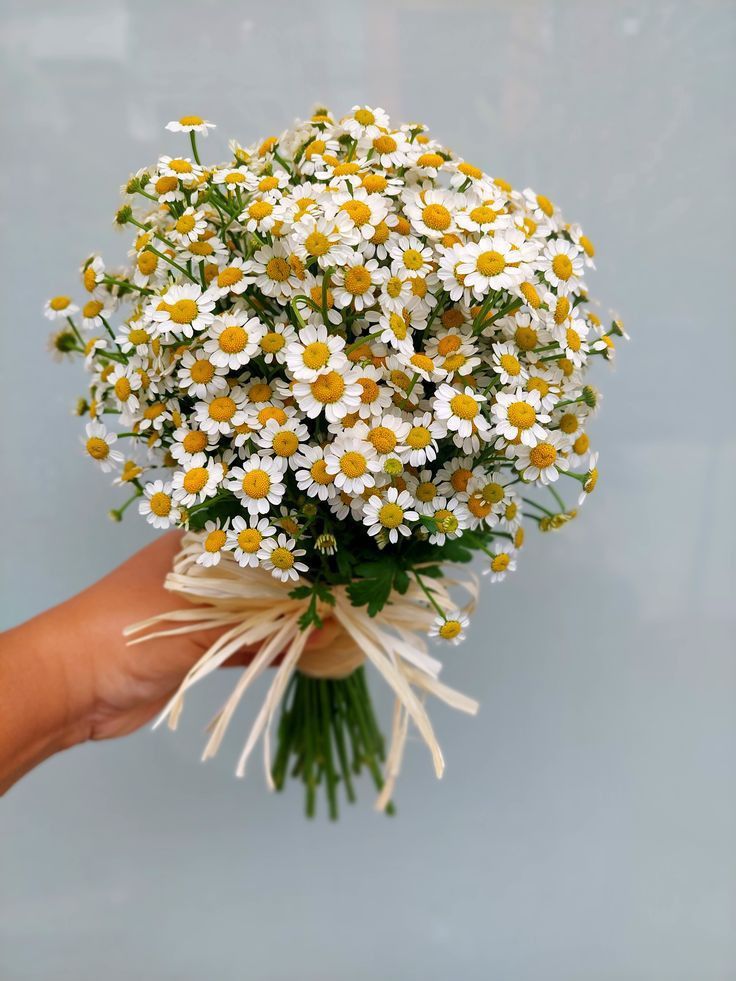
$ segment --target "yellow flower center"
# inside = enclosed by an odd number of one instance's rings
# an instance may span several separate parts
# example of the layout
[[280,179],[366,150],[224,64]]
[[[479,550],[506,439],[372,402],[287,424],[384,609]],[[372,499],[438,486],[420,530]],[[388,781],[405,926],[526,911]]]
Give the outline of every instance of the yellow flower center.
[[581,344],[581,338],[577,331],[573,328],[567,328],[566,335],[567,346],[571,351],[576,352],[580,350]]
[[285,430],[277,433],[274,438],[272,446],[276,455],[283,457],[290,457],[295,453],[299,445],[298,437],[291,430]]
[[370,207],[361,201],[350,199],[341,206],[341,210],[346,213],[357,227],[361,227],[369,221],[371,216]]
[[379,154],[389,154],[394,152],[397,148],[397,143],[395,139],[388,135],[381,135],[373,140],[373,146]]
[[207,359],[199,359],[193,363],[190,369],[190,374],[192,379],[195,383],[206,384],[212,380],[215,372],[214,366]]
[[403,254],[403,262],[406,268],[412,271],[416,271],[422,268],[424,261],[419,251],[415,249],[409,248]]
[[572,413],[566,413],[560,418],[559,428],[567,434],[572,434],[578,429],[578,418]]
[[367,461],[363,455],[355,451],[348,451],[341,456],[340,461],[340,469],[348,478],[356,478],[365,474],[367,469]]
[[195,467],[187,471],[183,479],[183,488],[190,494],[198,494],[206,485],[209,478],[209,474],[207,469],[203,467]]
[[538,376],[531,376],[526,383],[526,387],[530,392],[535,390],[543,397],[550,393],[550,384],[544,379]]
[[516,502],[512,502],[507,505],[504,512],[504,516],[507,521],[512,521],[515,519],[518,512],[518,506]]
[[271,419],[275,419],[279,425],[283,425],[286,422],[287,418],[285,411],[278,406],[267,405],[258,412],[258,421],[264,427]]
[[224,329],[219,336],[219,345],[221,350],[225,353],[231,354],[243,352],[248,342],[248,332],[242,327],[235,324]]
[[560,253],[553,258],[552,265],[552,270],[557,277],[563,281],[567,281],[572,274],[573,270],[572,262],[566,254]]
[[573,451],[580,456],[588,451],[590,444],[589,438],[586,433],[581,433],[574,442],[573,447]]
[[166,517],[170,513],[171,507],[171,500],[169,496],[162,492],[155,492],[150,499],[150,507],[152,512],[159,517]]
[[276,568],[283,570],[290,569],[294,564],[294,558],[291,552],[286,547],[277,547],[271,554],[271,561]]
[[537,195],[537,204],[540,209],[547,217],[551,217],[554,211],[554,208],[550,200],[546,197],[542,195]]
[[311,384],[310,389],[312,394],[316,401],[325,404],[332,404],[339,401],[345,390],[345,383],[340,374],[334,370],[321,375]]
[[358,265],[349,268],[346,273],[344,282],[346,291],[354,295],[363,295],[368,291],[371,285],[371,276],[369,271],[364,266]]
[[176,158],[169,161],[168,167],[178,173],[192,173],[192,166],[186,159]]
[[505,372],[509,375],[515,376],[519,374],[521,369],[520,363],[516,357],[507,353],[503,353],[499,359],[500,365]]
[[71,302],[71,297],[59,295],[50,300],[49,305],[52,310],[59,312],[67,308]]
[[387,180],[383,175],[375,173],[367,173],[362,179],[362,185],[368,193],[379,193],[386,189],[387,184]]
[[593,244],[587,236],[583,235],[580,238],[580,244],[588,257],[592,258],[595,254],[595,249]]
[[206,434],[200,431],[191,431],[185,435],[182,441],[182,445],[187,453],[194,454],[203,451],[207,444],[207,438]]
[[403,287],[403,282],[398,276],[392,276],[386,283],[386,291],[389,296],[394,299],[400,295]]
[[528,326],[524,327],[516,327],[514,338],[517,345],[522,351],[531,351],[536,347],[538,338],[537,331]]
[[380,390],[378,385],[374,380],[367,378],[361,378],[357,380],[362,389],[361,400],[364,404],[372,404],[379,396]]
[[418,352],[411,357],[410,362],[413,366],[428,373],[434,372],[434,363],[430,357],[420,352]]
[[536,412],[534,408],[526,402],[519,401],[511,404],[508,408],[508,419],[511,425],[519,429],[526,430],[533,426],[536,421]]
[[457,531],[459,523],[457,518],[452,512],[447,509],[439,509],[434,513],[434,517],[438,530],[443,533],[452,534]]
[[205,551],[209,553],[217,553],[222,549],[226,542],[226,533],[221,529],[211,530],[205,539],[204,546]]
[[391,331],[398,340],[402,340],[406,338],[407,334],[407,326],[403,318],[396,313],[392,312],[389,317],[389,323]]
[[310,466],[310,474],[315,483],[326,485],[332,482],[333,476],[328,473],[325,461],[322,459],[318,459]]
[[484,486],[482,493],[484,500],[491,504],[497,504],[504,498],[504,487],[497,482],[491,481]]
[[139,328],[134,328],[129,331],[128,338],[131,343],[137,346],[147,343],[149,339],[148,333],[145,329]]
[[454,619],[444,621],[439,630],[439,635],[446,640],[451,640],[457,637],[462,632],[462,626],[460,622]]
[[199,241],[191,242],[189,245],[189,250],[194,254],[203,256],[210,255],[214,252],[214,248],[210,242],[205,240],[201,240]]
[[475,494],[468,499],[468,508],[475,518],[486,518],[491,512],[492,506],[489,502],[485,501],[481,495]]
[[417,163],[418,166],[424,168],[439,168],[443,165],[444,161],[443,157],[436,153],[432,152],[428,152],[423,154],[418,158]]
[[185,126],[195,126],[202,125],[204,121],[201,117],[192,115],[188,116],[184,116],[179,119],[180,125]]
[[190,299],[181,299],[167,306],[171,321],[177,324],[189,324],[193,322],[197,316],[199,311],[196,302]]
[[552,444],[545,442],[540,442],[530,450],[530,461],[533,466],[541,470],[552,465],[557,458],[557,450]]
[[264,469],[256,468],[245,474],[241,483],[242,489],[247,496],[253,499],[261,499],[267,496],[271,488],[271,479],[268,473]]
[[318,341],[308,344],[305,348],[302,355],[302,360],[305,366],[313,370],[321,368],[326,364],[330,356],[330,350],[327,344],[323,342]]
[[397,441],[395,433],[390,428],[380,426],[373,429],[368,436],[369,440],[378,453],[385,454],[392,452],[394,450]]
[[464,175],[475,179],[479,179],[483,176],[483,172],[477,167],[466,162],[464,162],[458,165],[458,170]]
[[561,325],[566,319],[570,312],[571,305],[569,300],[564,296],[557,297],[554,314],[554,320],[557,325]]
[[210,418],[216,421],[229,421],[237,411],[237,406],[233,399],[227,396],[215,398],[209,405],[209,414]]
[[455,351],[459,348],[461,343],[460,339],[457,335],[451,334],[441,338],[438,343],[438,351],[440,355],[445,356]]
[[592,493],[597,484],[599,474],[597,468],[593,468],[588,472],[584,486],[585,493]]
[[459,394],[450,399],[450,406],[454,414],[458,417],[464,420],[468,420],[472,419],[477,415],[479,410],[477,402],[471,396],[464,394]]
[[82,314],[84,318],[91,319],[97,317],[103,308],[103,304],[96,300],[91,300],[86,303],[82,309]]
[[283,348],[285,341],[283,335],[275,331],[270,331],[263,336],[260,343],[262,350],[267,353],[276,353]]
[[174,176],[168,175],[170,176],[162,176],[158,178],[154,186],[157,194],[162,195],[175,190],[178,186],[178,179]]
[[86,442],[86,450],[90,456],[97,460],[102,460],[108,457],[109,451],[109,446],[105,439],[98,437],[90,437]]
[[510,556],[506,553],[498,553],[491,561],[491,568],[493,572],[498,573],[506,571],[510,562]]
[[428,446],[432,440],[432,436],[430,430],[423,426],[413,426],[410,430],[407,436],[407,444],[413,449],[422,449]]
[[260,200],[252,203],[248,209],[248,213],[251,218],[259,221],[271,215],[273,211],[273,206],[269,201]]
[[486,277],[490,277],[498,275],[504,270],[506,263],[502,254],[496,251],[490,250],[479,254],[476,260],[476,267],[479,273]]
[[83,277],[83,284],[88,292],[93,292],[97,284],[95,269],[90,265],[84,270]]
[[117,398],[121,401],[125,401],[131,396],[131,386],[128,377],[121,377],[115,382],[114,389]]
[[465,468],[459,468],[454,471],[449,481],[456,492],[465,492],[472,473],[471,471]]
[[398,504],[389,502],[383,505],[378,513],[379,522],[383,527],[391,529],[395,528],[401,525],[404,517],[404,511]]
[[485,205],[474,207],[468,214],[472,221],[480,225],[485,224],[490,224],[494,222],[497,216],[495,210],[489,206]]
[[266,176],[259,181],[258,188],[261,192],[267,192],[276,189],[278,186],[278,179],[274,176]]
[[538,309],[541,305],[541,300],[535,287],[530,283],[522,283],[520,287],[521,292],[528,305],[534,309]]
[[243,279],[243,272],[241,268],[236,266],[230,266],[221,270],[217,277],[217,285],[222,288],[229,287],[238,283]]
[[151,275],[156,270],[158,263],[158,257],[153,253],[149,251],[144,251],[138,256],[137,263],[137,267],[141,274],[147,276]]
[[367,126],[375,124],[375,116],[369,109],[358,109],[354,115],[355,120],[362,126]]
[[190,233],[195,228],[196,222],[195,217],[191,214],[184,214],[176,221],[175,226],[177,232],[184,234]]
[[237,539],[238,545],[241,550],[249,554],[254,554],[260,547],[263,537],[257,529],[246,528],[239,532]]
[[280,257],[272,257],[268,262],[265,269],[267,277],[276,282],[285,282],[289,277],[291,272],[291,268],[286,260]]
[[314,231],[307,236],[305,240],[305,248],[309,255],[317,257],[323,256],[329,251],[330,245],[330,241],[326,235],[318,231]]
[[431,229],[437,231],[444,231],[451,225],[451,215],[448,209],[444,206],[440,204],[431,204],[424,207],[422,213],[422,218],[425,225]]
[[416,491],[416,496],[419,501],[426,503],[434,499],[437,493],[436,486],[428,480],[427,482],[423,482],[418,485]]

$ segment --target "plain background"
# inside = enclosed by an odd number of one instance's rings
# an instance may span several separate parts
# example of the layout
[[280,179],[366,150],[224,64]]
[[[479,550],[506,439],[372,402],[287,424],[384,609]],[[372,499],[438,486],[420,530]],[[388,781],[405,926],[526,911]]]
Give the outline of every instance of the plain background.
[[734,648],[734,442],[733,181],[734,4],[726,2],[289,2],[1,0],[2,114],[0,205],[2,236],[2,624],[8,626],[76,592],[151,538],[135,514],[120,527],[105,516],[122,495],[82,460],[73,402],[85,382],[80,366],[59,368],[46,355],[45,298],[75,287],[79,262],[95,249],[114,262],[127,246],[110,227],[119,188],[130,172],[186,145],[162,128],[168,120],[195,111],[219,124],[203,147],[209,160],[225,159],[228,136],[247,142],[279,130],[323,99],[340,115],[357,102],[384,105],[396,119],[423,119],[444,142],[492,173],[551,196],[597,243],[599,271],[589,277],[593,294],[622,315],[632,335],[613,371],[596,375],[606,397],[592,436],[601,453],[601,483],[578,520],[556,535],[531,534],[517,573],[498,588],[487,587],[468,642],[448,657],[447,681],[481,698],[476,721],[433,708],[448,762],[446,778],[436,785],[423,746],[410,745],[393,821],[372,813],[370,787],[337,825],[302,818],[300,792],[270,797],[256,766],[245,783],[231,775],[247,711],[215,762],[199,765],[203,726],[233,680],[221,677],[189,699],[180,733],[144,731],[119,743],[83,747],[40,767],[0,803],[0,975],[4,981],[54,981],[356,979],[555,981],[719,981],[736,977],[736,737]]

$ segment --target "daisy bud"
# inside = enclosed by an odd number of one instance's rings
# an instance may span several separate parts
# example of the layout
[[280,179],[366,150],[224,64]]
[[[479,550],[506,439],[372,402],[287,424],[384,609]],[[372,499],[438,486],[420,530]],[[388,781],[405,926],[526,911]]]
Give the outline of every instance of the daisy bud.
[[583,388],[582,395],[582,399],[585,404],[592,409],[596,409],[598,398],[598,392],[591,386],[587,385]]
[[127,224],[131,219],[133,214],[132,209],[129,205],[125,205],[116,212],[114,223],[121,226]]
[[317,551],[324,555],[334,555],[337,550],[337,539],[331,534],[326,533],[319,535],[315,542],[315,547]]

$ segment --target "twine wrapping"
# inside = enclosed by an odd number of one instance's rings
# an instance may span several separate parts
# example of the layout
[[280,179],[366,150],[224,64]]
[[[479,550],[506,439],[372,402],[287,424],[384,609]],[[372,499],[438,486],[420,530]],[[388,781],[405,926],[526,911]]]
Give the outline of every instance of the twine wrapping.
[[[250,685],[282,654],[263,703],[236,766],[236,776],[244,776],[248,759],[262,735],[266,779],[271,790],[271,730],[291,676],[295,669],[313,677],[344,678],[367,660],[373,665],[395,694],[395,706],[382,790],[375,804],[382,811],[390,800],[401,765],[411,719],[431,753],[436,776],[441,778],[445,762],[423,701],[430,693],[455,709],[475,715],[479,703],[439,682],[441,663],[428,654],[425,636],[436,615],[422,590],[413,580],[405,594],[395,593],[378,616],[371,618],[364,608],[351,605],[344,586],[332,587],[336,605],[319,609],[325,625],[309,649],[304,650],[313,628],[302,631],[297,624],[309,601],[288,597],[295,583],[283,583],[260,568],[241,567],[230,553],[224,553],[218,566],[205,567],[195,562],[202,549],[202,534],[188,532],[164,584],[165,588],[198,606],[166,612],[124,629],[125,637],[142,633],[129,644],[218,627],[224,630],[192,667],[154,725],[154,729],[166,720],[170,729],[176,729],[187,691],[244,647],[258,647],[257,652],[240,676],[230,697],[208,727],[209,737],[201,759],[206,760],[216,755],[236,708]],[[448,591],[452,586],[464,589],[470,597],[465,611],[471,612],[477,600],[477,582],[449,579],[431,582],[437,602],[446,609],[454,606]],[[166,622],[178,624],[166,629],[153,629]]]

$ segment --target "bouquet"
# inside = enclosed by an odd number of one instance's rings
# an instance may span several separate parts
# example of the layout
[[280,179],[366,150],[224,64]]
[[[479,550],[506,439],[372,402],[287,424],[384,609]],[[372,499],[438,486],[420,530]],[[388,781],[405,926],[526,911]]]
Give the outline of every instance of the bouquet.
[[[529,521],[545,532],[565,525],[596,486],[598,472],[587,429],[600,397],[585,375],[592,361],[613,358],[620,322],[605,327],[589,305],[584,276],[593,265],[594,245],[548,198],[491,176],[433,139],[421,123],[395,126],[381,108],[357,107],[338,121],[324,108],[280,135],[246,147],[232,141],[227,163],[203,164],[197,143],[214,125],[194,115],[167,124],[188,142],[181,156],[166,155],[128,179],[115,223],[133,234],[127,267],[110,268],[95,254],[80,269],[86,299],[79,307],[65,294],[48,301],[45,314],[62,325],[51,341],[56,353],[81,356],[91,376],[90,392],[77,409],[86,418],[86,454],[131,494],[111,515],[118,521],[132,504],[156,529],[184,528],[181,550],[165,583],[191,605],[128,629],[137,641],[219,625],[223,633],[191,670],[161,718],[176,726],[186,691],[246,645],[258,650],[211,727],[204,758],[214,754],[245,691],[272,664],[277,668],[237,766],[239,776],[261,736],[268,782],[279,790],[291,775],[304,782],[309,815],[321,789],[335,818],[340,794],[354,800],[356,775],[367,769],[379,790],[378,807],[389,811],[410,723],[417,727],[441,776],[444,763],[425,705],[429,694],[471,714],[478,705],[439,681],[440,661],[427,650],[426,635],[450,646],[462,641],[478,591],[474,577],[449,578],[448,570],[480,554],[493,584],[514,571]],[[397,696],[387,753],[364,674],[369,661]]]

